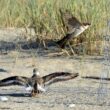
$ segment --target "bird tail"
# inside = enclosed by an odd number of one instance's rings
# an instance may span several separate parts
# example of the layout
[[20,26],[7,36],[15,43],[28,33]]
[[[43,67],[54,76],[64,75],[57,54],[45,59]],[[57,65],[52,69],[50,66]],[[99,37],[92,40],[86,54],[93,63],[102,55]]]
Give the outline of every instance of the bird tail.
[[67,34],[65,37],[55,43],[59,44],[57,45],[60,46],[61,48],[65,48],[66,45],[71,38],[71,34]]

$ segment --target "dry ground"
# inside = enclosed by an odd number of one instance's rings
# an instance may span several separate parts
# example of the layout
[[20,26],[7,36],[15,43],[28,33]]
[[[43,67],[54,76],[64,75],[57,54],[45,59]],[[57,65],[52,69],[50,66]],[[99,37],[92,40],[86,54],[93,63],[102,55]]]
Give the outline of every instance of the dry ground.
[[[5,54],[2,49],[2,51],[0,55],[0,79],[5,78],[9,76],[15,75],[28,76],[30,77],[32,75],[32,71],[35,66],[39,69],[41,76],[54,72],[60,71],[77,72],[81,75],[78,78],[68,81],[54,84],[48,87],[46,92],[39,95],[33,98],[28,95],[30,94],[26,92],[23,87],[14,86],[10,87],[1,87],[0,90],[0,96],[5,96],[9,99],[7,100],[9,101],[5,102],[0,101],[0,110],[59,110],[65,110],[69,109],[73,110],[109,110],[110,106],[110,94],[109,96],[110,88],[110,82],[108,81],[101,81],[82,79],[81,76],[90,75],[98,76],[107,74],[107,66],[103,64],[104,60],[103,57],[96,57],[87,56],[79,57],[75,56],[71,57],[45,57],[38,54],[37,55],[36,49],[32,49],[30,53],[30,50],[25,52],[24,51],[12,50],[7,53],[9,54]],[[7,37],[4,38],[3,36],[7,36],[8,35],[3,33],[0,40],[6,40],[4,41],[11,40]],[[75,104],[75,106],[73,107],[69,107],[73,104]]]

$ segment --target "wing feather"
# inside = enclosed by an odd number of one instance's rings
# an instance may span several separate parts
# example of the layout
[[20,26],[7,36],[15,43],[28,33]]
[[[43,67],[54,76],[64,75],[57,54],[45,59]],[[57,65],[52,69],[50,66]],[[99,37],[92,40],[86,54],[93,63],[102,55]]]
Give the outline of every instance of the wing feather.
[[14,76],[10,77],[0,80],[0,86],[6,86],[17,85],[21,85],[26,86],[28,83],[29,82],[29,78],[20,76]]
[[64,81],[68,80],[73,79],[78,76],[80,75],[77,73],[74,74],[66,72],[56,72],[51,74],[50,74],[43,77],[42,76],[44,83],[44,85],[49,85],[53,83],[59,82],[60,81]]
[[72,13],[68,10],[67,9],[64,13],[61,9],[60,12],[62,17],[62,21],[63,23],[67,28],[68,33],[73,33],[74,32],[76,28],[78,28],[82,25],[78,19],[72,15]]

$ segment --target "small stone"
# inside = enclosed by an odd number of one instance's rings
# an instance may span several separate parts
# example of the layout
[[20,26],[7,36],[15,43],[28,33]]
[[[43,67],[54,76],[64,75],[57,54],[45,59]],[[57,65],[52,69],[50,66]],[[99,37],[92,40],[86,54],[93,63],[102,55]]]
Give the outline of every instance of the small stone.
[[4,96],[0,96],[0,100],[4,102],[8,101],[8,98]]
[[75,107],[75,104],[71,104],[70,103],[69,108],[71,108]]

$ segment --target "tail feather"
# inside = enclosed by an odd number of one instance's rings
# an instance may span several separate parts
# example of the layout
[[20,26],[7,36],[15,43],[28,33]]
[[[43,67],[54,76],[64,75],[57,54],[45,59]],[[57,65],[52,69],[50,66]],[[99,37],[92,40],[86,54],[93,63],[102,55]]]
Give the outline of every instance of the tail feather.
[[68,43],[72,36],[70,35],[72,34],[67,34],[65,37],[60,40],[56,42],[61,48],[65,48],[66,44]]

